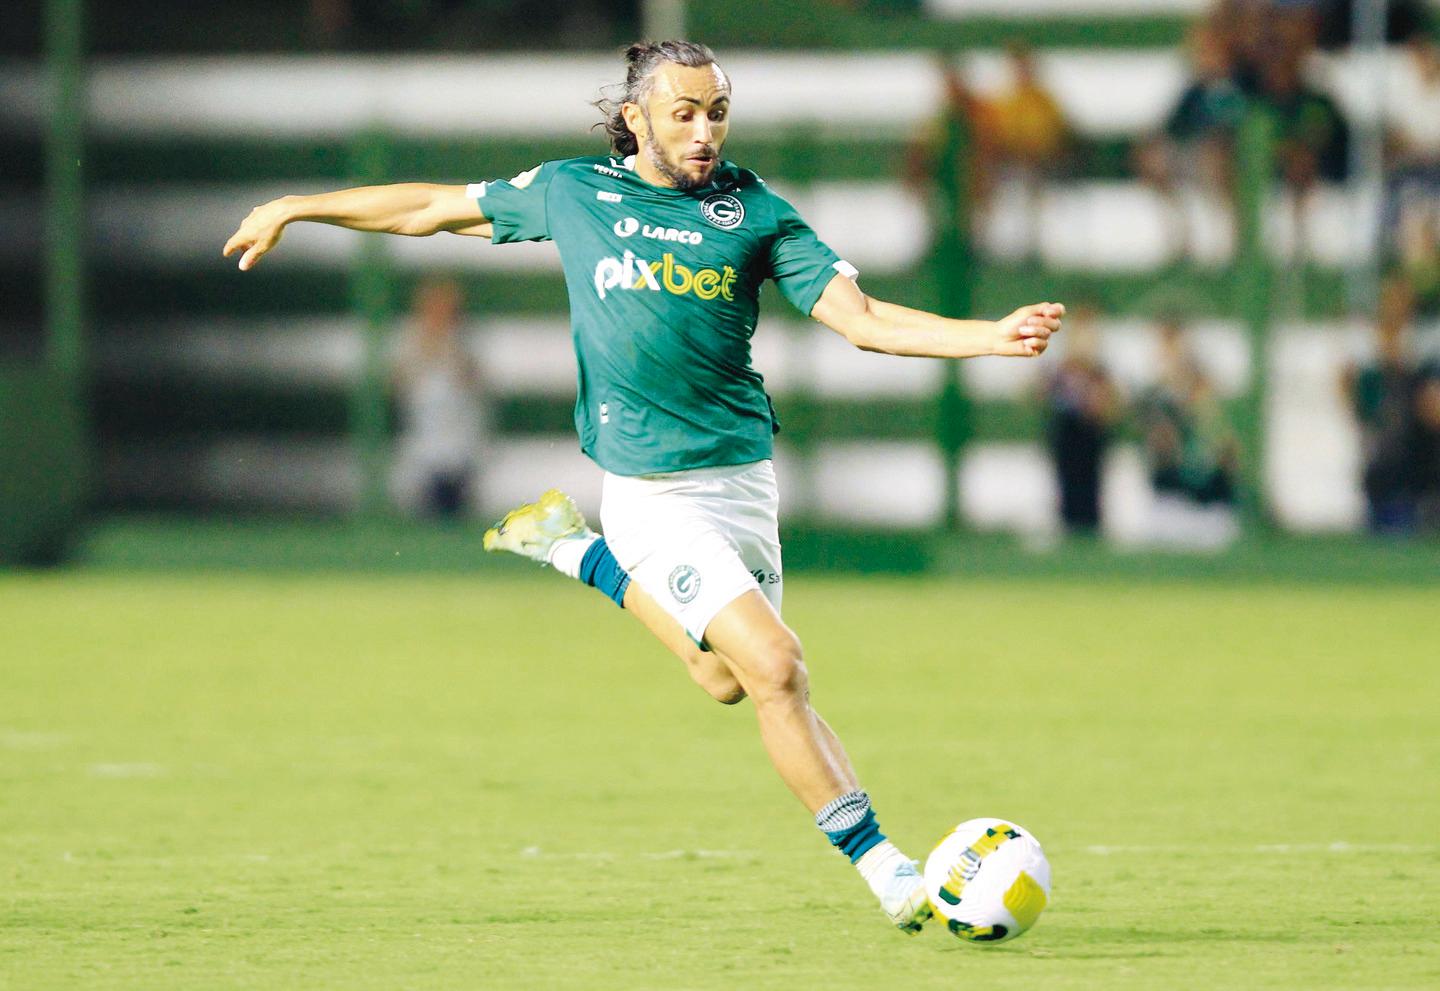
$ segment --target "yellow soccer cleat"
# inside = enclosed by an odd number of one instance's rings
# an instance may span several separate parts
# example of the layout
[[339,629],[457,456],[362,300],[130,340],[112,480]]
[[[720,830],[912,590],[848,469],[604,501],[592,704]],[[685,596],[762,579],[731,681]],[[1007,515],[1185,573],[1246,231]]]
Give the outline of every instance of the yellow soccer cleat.
[[583,515],[570,497],[557,489],[549,489],[536,502],[523,505],[510,512],[484,535],[483,546],[487,552],[508,551],[547,565],[552,550],[556,543],[563,540],[589,537],[593,535]]

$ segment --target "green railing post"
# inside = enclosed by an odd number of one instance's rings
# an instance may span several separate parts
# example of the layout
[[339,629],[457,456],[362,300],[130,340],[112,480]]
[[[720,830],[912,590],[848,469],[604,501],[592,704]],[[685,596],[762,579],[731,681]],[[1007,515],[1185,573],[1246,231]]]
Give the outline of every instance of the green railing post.
[[[975,258],[971,237],[969,193],[969,128],[961,112],[951,112],[946,122],[944,143],[938,160],[932,216],[935,227],[935,242],[931,260],[939,313],[949,317],[966,318],[973,316],[973,283],[975,275]],[[961,528],[959,473],[962,451],[974,432],[971,404],[964,390],[960,361],[945,362],[943,380],[936,401],[936,439],[944,467],[944,529],[953,533]]]
[[[350,432],[361,470],[362,486],[358,511],[362,518],[376,518],[388,513],[386,478],[388,459],[388,412],[386,354],[387,340],[394,316],[392,277],[386,238],[366,234],[351,279],[351,306],[362,328],[364,346],[361,372],[352,392],[350,407]],[[375,129],[357,134],[350,150],[350,170],[358,184],[381,184],[390,180],[391,147],[388,135]]]
[[1264,243],[1264,217],[1268,194],[1274,182],[1275,142],[1273,116],[1262,107],[1252,107],[1240,127],[1236,149],[1237,245],[1234,276],[1235,312],[1242,316],[1250,344],[1250,380],[1243,400],[1239,405],[1238,435],[1241,445],[1243,489],[1241,506],[1250,525],[1263,523],[1267,517],[1264,493],[1265,410],[1272,304],[1273,266]]
[[83,38],[83,0],[49,0],[46,10],[46,65],[52,95],[45,146],[45,198],[46,220],[44,285],[46,358],[49,367],[75,403],[80,401],[87,367],[84,302],[84,246],[86,234],[83,164],[84,151],[85,81]]
[[53,564],[63,560],[70,549],[72,536],[89,500],[91,448],[86,400],[88,372],[84,272],[86,232],[83,172],[85,119],[84,0],[47,0],[44,7],[44,59],[48,88],[44,117],[44,214],[42,352],[39,360],[0,361],[0,563]]

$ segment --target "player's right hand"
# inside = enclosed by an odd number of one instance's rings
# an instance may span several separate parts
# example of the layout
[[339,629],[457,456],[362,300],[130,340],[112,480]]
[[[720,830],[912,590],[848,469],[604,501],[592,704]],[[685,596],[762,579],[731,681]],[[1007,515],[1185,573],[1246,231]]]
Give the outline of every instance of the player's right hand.
[[254,208],[226,243],[222,252],[223,257],[229,257],[237,251],[242,251],[238,266],[241,271],[247,271],[255,265],[258,260],[279,242],[288,219],[280,200],[274,200]]
[[1047,349],[1050,337],[1060,331],[1065,310],[1064,304],[1052,303],[1041,303],[1022,307],[995,324],[999,336],[992,353],[998,355],[1024,357],[1037,357]]

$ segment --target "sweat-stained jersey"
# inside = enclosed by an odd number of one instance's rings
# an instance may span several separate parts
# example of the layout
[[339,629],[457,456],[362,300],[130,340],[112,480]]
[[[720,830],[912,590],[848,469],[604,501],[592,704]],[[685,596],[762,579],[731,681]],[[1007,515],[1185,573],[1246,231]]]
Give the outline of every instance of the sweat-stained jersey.
[[760,374],[751,366],[750,341],[755,329],[761,284],[768,277],[794,306],[807,316],[836,272],[853,276],[855,271],[820,240],[790,205],[752,172],[721,162],[710,184],[692,193],[651,185],[633,171],[633,159],[587,157],[545,163],[510,180],[474,184],[468,188],[493,226],[493,243],[552,239],[559,249],[568,291],[579,376],[575,418],[582,450],[607,471],[627,477],[769,459],[777,423]]

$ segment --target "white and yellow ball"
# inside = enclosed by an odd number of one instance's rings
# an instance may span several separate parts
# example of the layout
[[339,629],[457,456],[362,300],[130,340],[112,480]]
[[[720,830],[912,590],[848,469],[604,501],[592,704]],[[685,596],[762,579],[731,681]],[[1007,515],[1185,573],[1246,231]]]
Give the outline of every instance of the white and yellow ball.
[[968,942],[987,945],[1011,940],[1032,927],[1049,901],[1051,884],[1050,867],[1037,840],[1027,831],[1009,821],[992,818],[977,818],[961,823],[942,840],[926,860],[924,875],[927,893],[937,919],[943,921],[954,935]]

